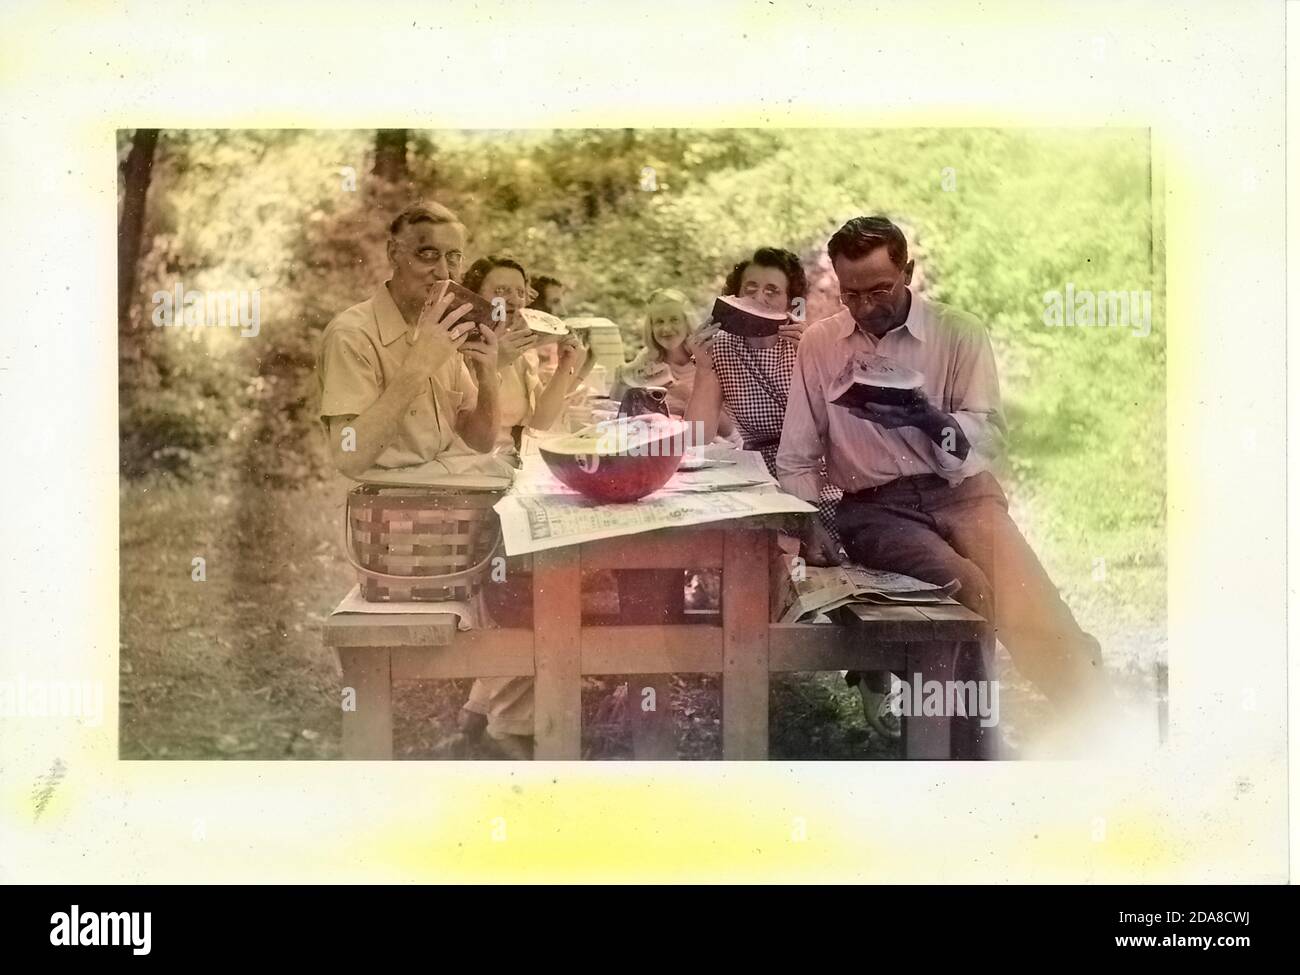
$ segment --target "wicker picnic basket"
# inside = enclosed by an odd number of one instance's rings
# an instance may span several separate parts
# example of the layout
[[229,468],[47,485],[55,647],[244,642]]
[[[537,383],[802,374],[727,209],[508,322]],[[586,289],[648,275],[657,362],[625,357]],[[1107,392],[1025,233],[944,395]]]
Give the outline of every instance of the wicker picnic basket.
[[503,496],[504,491],[438,489],[361,484],[347,496],[345,544],[348,558],[357,572],[362,596],[368,602],[422,601],[466,601],[475,596],[491,560],[501,550],[501,530],[493,505]]

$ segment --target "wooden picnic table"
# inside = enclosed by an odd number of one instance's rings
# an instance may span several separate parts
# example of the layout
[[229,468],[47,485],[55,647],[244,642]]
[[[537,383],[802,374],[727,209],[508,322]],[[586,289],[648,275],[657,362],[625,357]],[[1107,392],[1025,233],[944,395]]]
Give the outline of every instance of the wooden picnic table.
[[[950,600],[940,605],[853,605],[840,612],[840,625],[772,623],[771,558],[776,530],[784,520],[768,516],[661,530],[542,551],[532,554],[533,626],[457,630],[455,617],[444,613],[330,616],[323,626],[324,644],[337,650],[345,685],[356,691],[356,711],[343,711],[343,754],[350,759],[392,758],[392,681],[507,676],[535,677],[535,758],[580,759],[582,676],[640,674],[657,683],[659,700],[667,702],[666,674],[716,673],[722,676],[722,739],[724,760],[765,759],[768,753],[769,676],[774,672],[837,670],[888,670],[950,680],[962,652],[990,654],[989,626],[978,615]],[[590,569],[637,570],[721,569],[721,614],[701,623],[679,615],[670,622],[585,625],[582,614],[582,572]],[[941,759],[952,758],[952,728],[947,718],[904,718],[904,757]],[[631,697],[640,757],[672,757],[671,722],[665,706],[657,720],[647,720]]]

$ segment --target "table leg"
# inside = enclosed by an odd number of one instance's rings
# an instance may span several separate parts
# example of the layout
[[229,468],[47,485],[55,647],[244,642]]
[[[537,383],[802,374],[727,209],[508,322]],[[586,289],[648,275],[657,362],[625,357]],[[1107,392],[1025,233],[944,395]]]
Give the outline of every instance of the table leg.
[[393,728],[390,650],[382,648],[338,648],[343,675],[343,686],[355,690],[355,710],[342,710],[342,746],[344,759],[391,759],[393,755]]
[[982,640],[965,643],[961,649],[961,665],[958,669],[957,680],[973,680],[986,682],[985,703],[993,704],[992,695],[997,694],[997,708],[990,717],[996,718],[997,723],[984,727],[981,716],[966,720],[966,734],[960,750],[954,746],[954,757],[967,758],[975,760],[998,760],[1002,753],[1000,728],[1001,712],[1001,687],[998,680],[994,650],[996,643],[990,636]]
[[581,582],[579,548],[570,546],[536,553],[534,557],[534,585],[535,723],[535,758],[541,760],[575,760],[581,758]]
[[[670,703],[671,688],[669,674],[654,675],[633,675],[629,678],[627,704],[630,714],[634,760],[672,760],[677,758],[676,734]],[[650,698],[647,690],[653,690],[654,710],[645,710]]]
[[723,757],[727,760],[764,760],[768,752],[769,668],[768,645],[769,607],[768,532],[730,530],[725,534],[722,583],[723,661]]
[[[902,719],[903,755],[906,760],[949,760],[952,756],[952,721],[948,715],[928,716],[905,713]],[[925,681],[949,682],[954,678],[956,656],[961,651],[961,644],[947,643],[914,643],[907,646],[906,656],[907,664],[903,677],[915,700],[923,695]]]

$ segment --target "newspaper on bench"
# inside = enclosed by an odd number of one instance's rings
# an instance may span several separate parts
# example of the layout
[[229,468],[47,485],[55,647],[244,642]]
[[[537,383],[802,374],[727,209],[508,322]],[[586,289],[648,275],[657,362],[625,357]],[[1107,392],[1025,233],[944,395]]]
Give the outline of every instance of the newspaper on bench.
[[494,506],[500,519],[506,553],[511,556],[602,539],[704,523],[774,514],[815,512],[815,507],[780,491],[757,452],[712,446],[690,452],[689,470],[679,470],[665,487],[632,504],[602,504],[587,499],[556,480],[540,455],[524,454],[522,467],[509,494]]
[[817,621],[835,609],[851,602],[882,604],[932,604],[940,602],[953,595],[959,587],[957,579],[939,586],[896,573],[865,568],[854,565],[823,567],[800,565],[799,572],[783,571],[778,605],[784,608],[778,621],[785,623]]

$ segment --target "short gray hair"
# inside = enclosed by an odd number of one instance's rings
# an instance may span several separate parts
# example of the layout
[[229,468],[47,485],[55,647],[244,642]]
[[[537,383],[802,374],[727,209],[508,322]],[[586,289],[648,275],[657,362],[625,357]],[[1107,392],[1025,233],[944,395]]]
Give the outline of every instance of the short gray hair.
[[390,236],[395,238],[406,226],[416,223],[426,222],[436,224],[452,224],[458,226],[464,233],[466,229],[455,213],[447,207],[437,202],[420,202],[408,206],[395,216],[389,226]]

